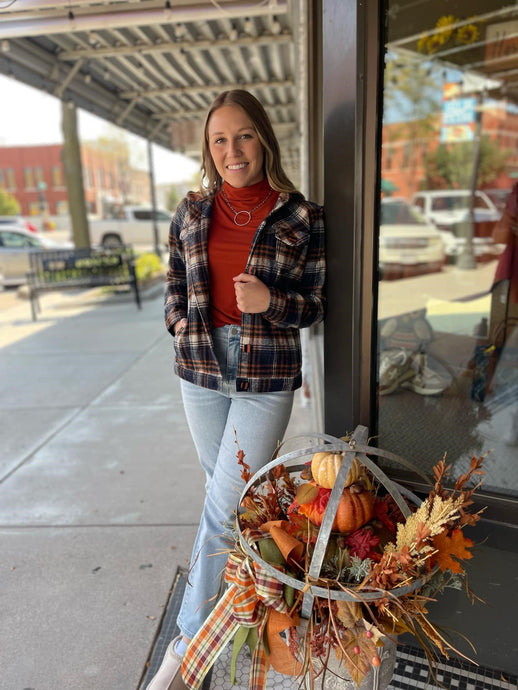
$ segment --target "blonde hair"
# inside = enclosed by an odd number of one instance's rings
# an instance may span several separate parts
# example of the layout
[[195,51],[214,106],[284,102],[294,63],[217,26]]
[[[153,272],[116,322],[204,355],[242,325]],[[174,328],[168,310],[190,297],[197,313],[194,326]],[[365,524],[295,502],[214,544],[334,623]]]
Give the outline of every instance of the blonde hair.
[[223,92],[214,100],[208,112],[205,122],[202,146],[202,189],[209,193],[216,193],[222,185],[223,181],[216,168],[209,147],[208,126],[211,117],[215,111],[224,106],[238,106],[242,108],[250,119],[257,134],[264,151],[264,173],[272,189],[281,192],[297,192],[295,187],[284,171],[281,162],[280,148],[270,120],[264,108],[257,98],[247,91],[237,89]]

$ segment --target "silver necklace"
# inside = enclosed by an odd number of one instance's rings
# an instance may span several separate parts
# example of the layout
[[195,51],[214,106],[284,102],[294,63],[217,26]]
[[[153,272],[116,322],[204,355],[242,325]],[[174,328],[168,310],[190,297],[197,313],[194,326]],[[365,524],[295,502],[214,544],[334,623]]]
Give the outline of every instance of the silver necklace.
[[[267,202],[271,195],[273,191],[271,188],[266,197],[263,201],[250,211],[244,210],[238,211],[232,207],[227,197],[224,189],[222,187],[222,194],[225,202],[230,209],[234,214],[233,222],[238,226],[244,226],[250,223],[252,218],[252,214]],[[245,214],[245,222],[238,222],[238,218],[241,214]]]

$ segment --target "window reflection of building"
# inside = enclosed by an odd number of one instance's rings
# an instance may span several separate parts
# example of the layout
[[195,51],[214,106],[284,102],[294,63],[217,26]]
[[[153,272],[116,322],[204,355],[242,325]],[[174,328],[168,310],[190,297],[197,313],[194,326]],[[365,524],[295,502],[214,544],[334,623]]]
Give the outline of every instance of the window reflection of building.
[[[518,69],[518,45],[513,27],[518,28],[518,7],[490,0],[477,4],[478,17],[471,3],[460,0],[453,7],[444,0],[420,4],[387,2],[388,17],[384,88],[381,171],[382,185],[393,184],[397,196],[413,203],[440,232],[447,260],[439,272],[431,273],[432,265],[417,265],[417,225],[403,242],[401,227],[396,244],[390,234],[391,260],[397,267],[379,283],[378,318],[378,443],[411,458],[423,450],[420,461],[425,470],[446,452],[456,474],[464,470],[472,455],[492,449],[495,456],[484,485],[498,494],[518,495],[518,463],[510,432],[517,395],[506,385],[504,397],[496,389],[497,379],[480,368],[480,358],[503,346],[495,341],[495,328],[515,317],[516,306],[502,287],[491,290],[496,267],[507,243],[492,236],[518,172],[518,90],[512,76]],[[507,373],[518,368],[518,343],[506,340],[508,353],[497,362]],[[380,262],[385,261],[387,234],[380,230]],[[459,260],[471,251],[474,263]],[[420,245],[430,241],[423,228]]]

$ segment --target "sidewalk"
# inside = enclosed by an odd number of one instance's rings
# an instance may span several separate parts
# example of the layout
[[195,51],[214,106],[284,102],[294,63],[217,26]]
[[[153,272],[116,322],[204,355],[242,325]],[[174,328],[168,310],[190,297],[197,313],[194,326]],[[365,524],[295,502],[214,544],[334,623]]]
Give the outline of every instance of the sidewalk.
[[[204,476],[198,466],[182,408],[178,381],[172,370],[172,341],[163,324],[161,294],[144,301],[141,312],[123,296],[100,303],[91,293],[60,293],[44,295],[38,322],[31,322],[29,302],[16,299],[0,312],[0,411],[2,443],[0,447],[0,528],[2,557],[0,564],[0,690],[137,690],[178,568],[187,566],[202,504]],[[297,395],[294,416],[287,435],[297,433],[297,426],[309,428],[307,409],[299,408]]]

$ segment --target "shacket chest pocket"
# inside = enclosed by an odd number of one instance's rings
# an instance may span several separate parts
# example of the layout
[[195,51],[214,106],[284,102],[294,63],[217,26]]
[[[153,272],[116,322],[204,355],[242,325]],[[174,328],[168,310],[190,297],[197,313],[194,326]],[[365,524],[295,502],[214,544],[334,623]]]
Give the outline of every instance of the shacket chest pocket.
[[283,227],[275,230],[275,269],[278,276],[284,278],[288,276],[295,279],[300,279],[303,275],[310,234],[307,228],[303,226],[292,228]]

